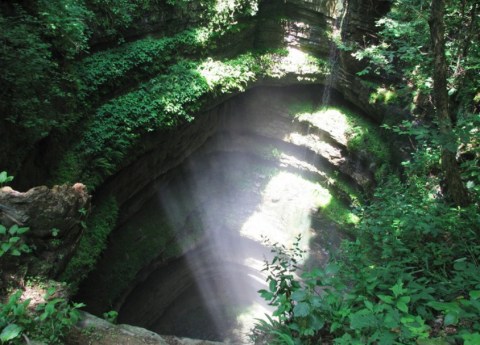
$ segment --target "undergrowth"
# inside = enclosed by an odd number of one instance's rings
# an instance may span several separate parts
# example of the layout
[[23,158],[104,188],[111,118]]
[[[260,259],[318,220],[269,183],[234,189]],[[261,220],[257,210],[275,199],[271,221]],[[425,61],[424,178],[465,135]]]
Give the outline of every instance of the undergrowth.
[[[410,164],[407,168],[407,180],[403,182],[391,176],[378,187],[370,204],[363,209],[355,240],[344,240],[340,253],[326,267],[303,272],[294,263],[301,254],[298,250],[275,247],[276,256],[273,262],[266,262],[265,269],[268,273],[269,289],[261,292],[263,297],[277,308],[272,316],[258,323],[253,335],[257,344],[412,344],[457,344],[474,345],[480,342],[480,247],[478,239],[480,235],[480,217],[476,204],[463,208],[450,207],[439,194],[439,181],[436,177],[420,174]],[[417,155],[416,160],[425,159],[423,155]],[[295,278],[295,270],[302,278]]]
[[[12,270],[23,271],[18,257],[33,251],[26,241],[26,235],[29,231],[29,227],[20,227],[16,223],[8,228],[0,224],[0,273],[3,280],[0,287],[2,295],[0,299],[0,343],[13,345],[30,344],[34,341],[41,341],[52,345],[63,344],[64,337],[69,329],[79,320],[80,316],[78,309],[85,305],[79,303],[71,303],[59,293],[58,286],[43,281],[34,283],[34,286],[27,286],[20,289],[14,284],[15,276]],[[0,175],[0,183],[11,181],[13,177],[7,178],[3,171]],[[39,300],[35,293],[41,289],[45,295]],[[16,257],[16,261],[12,261],[12,257]]]
[[14,291],[4,303],[0,304],[0,343],[5,344],[18,345],[27,343],[30,344],[34,341],[40,341],[47,344],[58,345],[64,344],[64,338],[70,328],[74,326],[80,319],[80,312],[77,310],[85,305],[78,303],[70,303],[63,297],[59,297],[55,295],[56,289],[53,287],[47,289],[46,293],[43,297],[43,301],[35,305],[31,305],[31,299],[22,298],[23,290]]

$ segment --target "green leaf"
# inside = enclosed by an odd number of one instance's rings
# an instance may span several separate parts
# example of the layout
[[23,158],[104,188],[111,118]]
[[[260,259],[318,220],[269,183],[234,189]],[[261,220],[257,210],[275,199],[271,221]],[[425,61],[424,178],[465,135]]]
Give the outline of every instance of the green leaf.
[[276,280],[272,279],[271,279],[269,283],[269,290],[272,292],[276,292],[277,283]]
[[1,245],[0,246],[3,252],[7,252],[11,247],[11,244],[9,243],[1,243]]
[[297,302],[301,302],[305,300],[306,296],[306,292],[303,290],[296,290],[298,291],[294,291],[291,296],[292,299]]
[[335,263],[330,263],[325,269],[325,273],[329,275],[334,275],[338,273],[340,268],[339,269],[339,265]]
[[319,316],[314,315],[310,315],[310,324],[312,328],[316,331],[317,331],[323,328],[325,324],[325,323],[324,319],[319,317]]
[[7,180],[7,173],[6,171],[2,171],[1,173],[0,171],[0,183],[5,183]]
[[466,185],[467,189],[473,189],[475,187],[475,183],[472,181],[467,181]]
[[469,294],[471,298],[471,299],[475,300],[480,298],[480,290],[473,290],[469,292]]
[[19,229],[18,227],[17,234],[20,235],[21,235],[29,231],[29,228],[27,227],[20,227]]
[[0,235],[6,235],[6,228],[2,225],[0,223]]
[[260,293],[261,297],[267,301],[269,301],[273,299],[274,295],[274,294],[266,290],[263,289],[258,291]]
[[0,335],[0,339],[3,343],[12,340],[16,338],[20,335],[22,331],[22,327],[21,327],[16,324],[12,323],[5,327],[2,331]]
[[395,297],[397,297],[402,294],[405,290],[403,288],[403,282],[399,281],[391,288],[389,289],[393,292]]
[[386,331],[379,331],[377,335],[378,343],[378,345],[389,345],[394,344],[395,336],[393,333]]
[[12,226],[11,226],[9,230],[9,234],[11,235],[15,235],[16,234],[18,229],[18,225],[16,224]]
[[453,325],[458,323],[458,314],[456,313],[449,313],[445,316],[444,323],[446,325]]
[[432,301],[428,303],[427,304],[427,305],[439,311],[452,312],[453,312],[457,314],[461,312],[461,308],[460,307],[457,303],[451,302],[444,302]]
[[476,333],[462,335],[462,337],[464,341],[464,345],[476,345],[480,344],[480,333],[476,332]]
[[55,303],[50,302],[46,305],[45,309],[45,313],[49,314],[47,315],[52,315],[54,313],[55,309]]
[[294,341],[293,340],[290,336],[290,335],[282,333],[278,331],[273,331],[273,333],[278,335],[280,337],[284,344],[291,345],[295,345]]
[[304,302],[299,302],[301,303],[296,304],[293,310],[295,316],[298,317],[306,317],[310,312],[310,307],[308,303]]
[[373,303],[369,302],[371,301],[365,300],[364,303],[368,310],[373,311]]
[[13,244],[17,243],[20,239],[21,238],[16,236],[14,237],[10,237],[8,242],[12,244]]
[[394,303],[393,300],[392,296],[384,295],[378,295],[378,298],[384,302],[388,304],[392,304]]
[[397,308],[402,311],[406,313],[408,312],[408,307],[405,303],[398,301],[396,304]]
[[399,314],[398,310],[394,310],[390,308],[389,309],[384,318],[383,322],[385,326],[391,329],[396,328],[400,325]]
[[349,316],[350,322],[350,327],[355,330],[360,330],[364,328],[371,327],[375,326],[376,319],[372,312],[366,309],[363,309],[359,311],[354,313]]
[[42,313],[42,314],[39,319],[41,320],[39,321],[43,321],[49,316],[47,312],[46,312]]

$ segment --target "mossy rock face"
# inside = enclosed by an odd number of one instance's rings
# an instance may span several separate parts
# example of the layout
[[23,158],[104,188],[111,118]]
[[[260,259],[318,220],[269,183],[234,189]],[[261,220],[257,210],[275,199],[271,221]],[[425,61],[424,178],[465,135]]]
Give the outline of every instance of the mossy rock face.
[[79,284],[95,266],[100,255],[106,248],[108,236],[115,226],[118,214],[118,205],[116,201],[113,197],[109,197],[98,201],[84,226],[84,230],[73,256],[59,278],[60,280],[68,282],[73,290],[77,289]]

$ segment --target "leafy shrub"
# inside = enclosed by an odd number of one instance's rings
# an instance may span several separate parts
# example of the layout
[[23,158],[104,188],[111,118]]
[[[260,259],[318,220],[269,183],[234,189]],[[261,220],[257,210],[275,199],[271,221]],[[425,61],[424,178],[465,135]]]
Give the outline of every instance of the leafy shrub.
[[97,99],[101,95],[134,80],[144,79],[149,76],[155,75],[164,70],[179,57],[185,54],[195,54],[206,48],[212,33],[202,28],[192,28],[170,37],[156,38],[150,37],[125,44],[113,49],[102,51],[85,58],[73,67],[73,73],[78,76],[78,86],[79,96],[89,104],[93,103],[90,97]]
[[2,344],[24,344],[24,340],[32,339],[45,342],[49,344],[63,344],[63,338],[69,328],[78,322],[80,315],[78,309],[85,305],[78,303],[69,304],[64,298],[54,297],[56,291],[55,288],[49,288],[44,298],[45,301],[37,305],[33,311],[29,306],[31,299],[21,300],[22,291],[18,290],[12,294],[6,303],[0,305],[0,340]]
[[[62,344],[62,338],[70,327],[77,323],[80,315],[77,309],[85,305],[76,303],[70,304],[66,299],[55,297],[56,289],[52,287],[48,289],[43,302],[38,304],[35,308],[29,306],[31,301],[30,299],[22,300],[23,291],[19,290],[13,292],[7,300],[0,304],[0,342],[3,344],[24,344],[24,339],[29,343],[29,339],[44,341],[50,344]],[[13,225],[8,230],[2,225],[0,225],[0,264],[2,258],[7,254],[14,256],[19,256],[23,253],[30,252],[30,248],[23,242],[20,236],[28,232],[29,228]]]
[[19,227],[16,224],[10,227],[7,232],[6,227],[0,224],[0,258],[5,255],[9,254],[13,256],[20,256],[22,252],[25,253],[30,252],[30,248],[22,241],[21,236],[30,230],[26,227]]
[[41,24],[41,29],[44,35],[49,38],[56,53],[60,53],[64,57],[68,59],[72,59],[81,52],[89,48],[88,42],[91,32],[88,25],[94,14],[86,8],[83,1],[73,0],[54,1],[48,0],[39,0],[37,4],[38,17]]
[[[393,177],[379,187],[371,204],[364,209],[362,220],[356,228],[356,240],[346,240],[338,257],[323,269],[317,269],[301,274],[302,279],[293,279],[294,273],[269,274],[269,291],[261,291],[262,295],[277,308],[273,315],[280,316],[277,321],[261,321],[256,329],[257,343],[301,344],[316,344],[322,342],[341,344],[429,344],[428,339],[435,339],[439,341],[464,340],[466,344],[474,344],[480,333],[480,274],[479,215],[475,205],[468,208],[452,208],[438,198],[438,182],[432,177],[421,177],[411,174],[406,184]],[[285,262],[283,250],[267,268],[278,262]],[[286,277],[289,281],[288,285],[281,284]],[[284,290],[278,290],[276,286],[285,286]],[[297,253],[288,254],[294,258]]]
[[34,141],[45,136],[51,128],[56,126],[58,109],[54,109],[52,105],[59,94],[58,71],[58,65],[53,59],[50,51],[51,45],[43,40],[39,32],[39,21],[25,12],[20,8],[16,7],[17,17],[8,17],[0,13],[0,39],[3,49],[0,59],[1,72],[0,79],[2,86],[2,96],[0,100],[0,109],[3,119],[27,131],[24,135],[31,136]]

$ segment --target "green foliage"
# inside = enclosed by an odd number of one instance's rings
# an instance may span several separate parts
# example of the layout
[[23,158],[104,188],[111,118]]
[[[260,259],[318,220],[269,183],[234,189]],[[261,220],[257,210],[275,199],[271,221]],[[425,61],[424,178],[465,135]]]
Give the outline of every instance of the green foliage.
[[29,231],[29,227],[20,227],[16,224],[12,226],[7,230],[6,227],[0,224],[0,258],[7,254],[14,256],[19,256],[23,253],[31,252],[29,246],[22,241],[22,235]]
[[34,141],[46,136],[52,127],[56,126],[58,110],[54,108],[55,99],[61,95],[58,74],[58,65],[52,58],[50,49],[51,45],[43,40],[38,29],[41,24],[37,19],[29,15],[20,8],[16,7],[16,16],[7,17],[0,13],[0,41],[2,45],[2,54],[0,54],[0,82],[2,86],[2,96],[0,100],[0,110],[4,121],[12,123],[26,131],[23,135],[29,137]]
[[110,197],[105,200],[94,209],[87,222],[86,228],[74,255],[68,264],[60,279],[69,283],[74,290],[78,285],[87,275],[93,268],[99,256],[106,246],[106,241],[109,234],[115,225],[118,214],[118,206],[114,198]]
[[122,86],[125,82],[132,83],[132,79],[137,81],[148,76],[155,75],[165,70],[168,65],[184,54],[198,54],[202,50],[207,48],[207,44],[213,33],[201,28],[187,30],[171,37],[157,38],[149,37],[126,44],[121,45],[120,47],[96,53],[84,59],[74,67],[74,72],[79,81],[78,87],[79,95],[85,102],[92,103],[91,97],[97,98],[113,89]]
[[[366,67],[356,74],[361,75],[379,75],[397,81],[395,96],[400,103],[413,109],[420,105],[420,112],[424,105],[421,100],[431,94],[433,82],[432,75],[432,53],[430,49],[430,37],[428,21],[430,13],[430,2],[419,0],[397,0],[392,2],[391,10],[376,22],[379,29],[378,36],[353,53],[354,58],[366,61]],[[478,92],[478,73],[480,57],[480,51],[474,42],[478,39],[478,18],[475,1],[468,0],[460,2],[447,2],[445,21],[447,30],[445,50],[448,66],[448,89],[449,95],[454,100],[455,112],[463,109],[474,111],[472,105]],[[389,96],[388,91],[393,91],[383,86],[386,93],[375,92],[372,96],[374,100],[386,101]]]
[[[11,172],[19,169],[26,155],[41,140],[53,134],[56,140],[74,125],[80,137],[83,121],[89,118],[96,106],[114,91],[118,96],[119,88],[132,88],[142,81],[164,72],[168,66],[177,62],[182,55],[199,57],[205,52],[216,47],[214,40],[231,31],[237,31],[242,26],[236,22],[240,17],[252,15],[257,5],[255,0],[229,1],[208,1],[204,2],[144,0],[126,1],[97,0],[63,1],[40,0],[31,2],[8,2],[0,5],[0,41],[2,48],[0,59],[0,82],[2,86],[0,105],[2,136],[6,136],[7,150],[2,153],[1,161],[7,162]],[[122,36],[128,32],[145,33],[151,31],[164,20],[166,10],[172,18],[180,18],[179,30],[189,29],[179,33],[162,32],[170,36],[159,38],[148,37],[125,45]],[[92,43],[103,42],[117,38],[121,47],[100,52],[79,61],[75,61],[81,54],[86,55]],[[71,171],[86,170],[80,163],[80,167],[62,166],[54,178],[72,176]],[[99,166],[109,172],[109,163],[104,159],[99,159]],[[195,23],[199,28],[189,28],[188,23]]]
[[478,205],[480,201],[480,173],[478,169],[480,156],[480,146],[478,140],[478,129],[480,125],[480,115],[467,113],[458,118],[457,125],[451,132],[446,135],[441,135],[434,125],[421,124],[408,121],[403,121],[400,125],[391,127],[386,125],[384,127],[391,130],[400,135],[405,135],[410,137],[410,142],[416,142],[415,150],[412,155],[413,159],[402,163],[409,171],[419,175],[433,174],[438,175],[441,168],[441,147],[444,147],[460,156],[460,161],[461,175],[474,202]]
[[56,288],[49,288],[44,298],[45,302],[39,303],[33,310],[30,306],[30,299],[22,300],[22,290],[15,291],[4,304],[0,304],[0,340],[2,344],[24,344],[24,338],[45,342],[49,344],[63,344],[63,338],[68,330],[77,323],[80,317],[78,309],[84,306],[82,303],[75,303],[71,304],[63,298],[55,297]]
[[81,141],[73,148],[74,152],[66,152],[55,179],[72,181],[80,179],[91,188],[98,186],[106,176],[111,175],[126,158],[132,151],[141,135],[149,132],[168,129],[193,120],[195,115],[209,99],[220,95],[244,90],[247,85],[260,77],[265,77],[267,66],[280,65],[274,53],[256,55],[248,53],[235,58],[222,61],[216,61],[210,58],[198,61],[181,60],[167,68],[165,72],[141,84],[136,90],[117,97],[99,107],[88,125]]
[[[22,299],[23,291],[19,290],[13,292],[7,300],[2,300],[0,307],[0,344],[24,344],[24,339],[29,343],[31,339],[42,341],[51,344],[63,344],[63,338],[66,333],[79,319],[80,315],[77,309],[85,306],[80,303],[75,303],[71,304],[64,298],[55,297],[56,291],[55,287],[49,287],[44,297],[44,301],[33,307],[30,306],[31,299]],[[23,253],[30,252],[30,248],[22,241],[21,236],[28,232],[29,228],[13,225],[8,230],[2,225],[0,225],[0,264],[2,258],[7,254],[14,256],[19,256]]]
[[479,140],[480,116],[479,114],[469,114],[466,116],[462,116],[459,120],[455,130],[456,137],[459,138],[459,152],[461,156],[466,158],[461,160],[462,176],[463,180],[466,181],[466,185],[476,203],[480,205],[480,172],[478,168],[480,165],[480,144]]
[[[67,1],[68,8],[63,8],[60,2],[42,1],[31,4],[35,9],[17,3],[0,5],[0,42],[2,49],[0,56],[0,82],[2,86],[0,105],[2,135],[6,140],[6,149],[2,152],[0,160],[12,171],[18,170],[26,155],[38,141],[45,138],[54,130],[64,130],[77,119],[71,114],[75,111],[73,96],[70,91],[72,85],[70,76],[62,70],[60,59],[73,56],[75,51],[85,49],[86,37],[78,38],[76,30],[83,32],[83,28],[77,26],[77,11],[69,5],[74,1]],[[65,15],[64,21],[58,16]]]
[[[324,268],[303,273],[296,283],[289,283],[276,300],[286,302],[276,304],[275,315],[288,309],[288,316],[273,322],[262,321],[256,328],[257,343],[291,343],[282,339],[291,339],[293,344],[316,344],[322,341],[332,341],[336,344],[444,344],[458,339],[476,339],[480,329],[480,305],[479,301],[480,277],[479,213],[476,205],[465,208],[452,208],[441,199],[437,179],[431,175],[424,176],[422,170],[418,175],[413,164],[407,167],[408,181],[402,182],[393,177],[387,180],[378,188],[370,205],[364,208],[361,222],[357,226],[355,239],[343,241],[340,255]],[[270,285],[274,287],[284,278],[280,275],[269,275]],[[275,296],[271,291],[265,291],[261,293],[269,302]],[[276,255],[274,261],[284,260],[281,255]],[[317,329],[311,323],[322,326]],[[289,253],[294,259],[297,254]]]
[[14,178],[13,176],[9,176],[7,172],[6,171],[2,171],[1,173],[0,171],[0,186],[2,186],[7,183],[12,181]]
[[111,323],[116,323],[118,315],[118,312],[114,310],[112,310],[107,312],[106,312],[102,315],[105,320]]
[[[331,188],[332,190],[332,198],[329,203],[325,206],[321,208],[321,212],[328,218],[332,221],[338,224],[347,229],[359,222],[359,218],[352,211],[350,207],[336,197],[335,196],[336,189]],[[353,205],[355,205],[357,200],[356,197],[359,191],[353,191],[348,195],[351,199]],[[350,188],[341,186],[337,189],[343,193],[345,188]],[[341,184],[338,179],[336,182],[337,185]]]
[[94,14],[86,8],[83,1],[73,0],[54,1],[48,0],[39,0],[36,5],[38,9],[38,17],[40,21],[42,33],[49,39],[55,52],[59,53],[67,59],[71,59],[81,52],[85,51],[89,48],[88,41],[90,34],[90,30],[88,23]]
[[95,23],[98,27],[97,29],[101,29],[108,35],[112,35],[117,34],[117,31],[123,29],[128,28],[136,18],[143,12],[150,7],[150,4],[156,1],[144,0],[136,0],[132,1],[122,0],[87,0],[88,6],[93,9],[97,16]]
[[291,248],[287,248],[283,245],[273,244],[271,251],[275,256],[271,263],[265,261],[265,268],[261,271],[267,271],[268,275],[266,279],[269,287],[269,290],[260,290],[259,293],[264,299],[277,308],[273,315],[281,322],[289,321],[294,316],[294,300],[292,294],[301,287],[295,276],[295,272],[298,264],[298,259],[301,258],[304,251],[300,249],[300,242],[301,238],[299,235]]
[[319,339],[317,335],[326,323],[316,311],[319,306],[320,300],[315,291],[315,279],[306,280],[303,285],[296,273],[299,262],[305,252],[299,245],[301,239],[299,235],[291,248],[276,244],[273,245],[272,251],[275,255],[271,263],[266,260],[264,271],[268,272],[267,282],[269,286],[268,290],[260,290],[259,292],[263,298],[276,308],[272,316],[277,318],[276,322],[268,316],[268,322],[259,320],[254,331],[254,340],[261,340],[262,343],[275,344],[317,344]]
[[379,128],[365,119],[359,116],[356,116],[346,109],[341,112],[346,115],[349,126],[350,127],[347,132],[348,139],[347,148],[353,152],[361,155],[370,157],[375,165],[375,177],[376,181],[380,181],[386,177],[390,171],[391,160],[391,149],[383,138],[383,134]]

